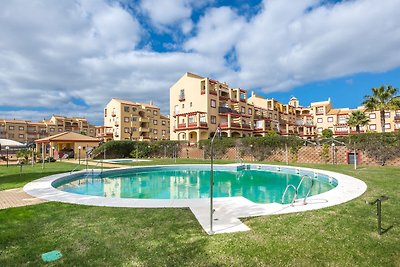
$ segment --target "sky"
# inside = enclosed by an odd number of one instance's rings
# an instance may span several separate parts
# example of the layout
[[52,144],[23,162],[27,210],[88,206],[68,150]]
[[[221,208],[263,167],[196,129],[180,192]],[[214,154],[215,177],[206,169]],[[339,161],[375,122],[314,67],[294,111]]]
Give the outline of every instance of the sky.
[[296,96],[304,106],[331,98],[334,107],[358,107],[372,88],[387,84],[400,88],[400,22],[398,15],[400,0],[256,0],[250,1],[238,0],[60,0],[2,0],[0,11],[0,118],[38,120],[49,118],[52,114],[87,117],[91,123],[99,125],[103,123],[103,108],[113,98],[120,98],[138,102],[153,102],[160,107],[163,113],[169,114],[169,89],[186,71],[228,83],[232,87],[240,87],[260,95],[287,103],[290,97]]

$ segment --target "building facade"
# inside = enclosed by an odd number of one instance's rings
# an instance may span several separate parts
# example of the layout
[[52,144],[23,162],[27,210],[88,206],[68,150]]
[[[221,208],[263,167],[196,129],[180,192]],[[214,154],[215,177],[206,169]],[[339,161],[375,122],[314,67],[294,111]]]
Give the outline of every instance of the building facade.
[[93,137],[95,136],[95,126],[88,123],[88,122],[85,118],[58,116],[54,115],[48,120],[44,120],[41,122],[34,122],[27,120],[16,120],[0,119],[0,138],[4,139],[8,139],[23,143],[32,142],[37,139],[43,138],[64,132],[70,132],[81,133]]
[[[219,126],[224,136],[233,137],[256,136],[267,136],[271,130],[282,135],[295,135],[305,139],[313,138],[322,134],[323,129],[330,129],[335,136],[345,135],[355,133],[355,127],[350,127],[347,122],[351,113],[357,110],[366,112],[363,106],[353,109],[346,108],[334,109],[330,100],[312,103],[307,107],[301,106],[299,100],[293,96],[286,105],[276,100],[264,98],[253,93],[247,99],[247,91],[240,88],[231,88],[225,83],[190,73],[185,73],[170,89],[170,128],[171,140],[184,140],[191,144],[211,137]],[[385,127],[386,132],[400,131],[400,110],[392,110],[385,113],[386,122]],[[370,120],[368,125],[361,128],[361,132],[381,132],[380,112],[376,111],[366,113]]]
[[185,73],[170,89],[170,128],[171,140],[184,140],[191,144],[213,136],[219,124],[223,136],[234,137],[253,136],[253,130],[254,106],[247,101],[247,91],[240,88],[231,88],[225,83],[203,77],[190,73]]
[[160,108],[151,104],[139,103],[113,98],[107,105],[104,110],[104,126],[96,129],[98,136],[106,141],[111,139],[116,140],[133,140],[144,141],[169,140],[170,133],[169,126],[169,117],[160,114]]

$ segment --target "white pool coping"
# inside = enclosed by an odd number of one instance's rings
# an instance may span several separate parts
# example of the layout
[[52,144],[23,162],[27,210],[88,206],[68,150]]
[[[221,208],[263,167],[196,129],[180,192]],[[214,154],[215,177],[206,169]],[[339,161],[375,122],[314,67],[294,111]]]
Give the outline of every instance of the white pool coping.
[[[269,204],[261,204],[255,203],[243,197],[236,197],[214,198],[214,210],[213,233],[226,233],[251,230],[239,219],[248,217],[290,213],[308,211],[333,206],[347,202],[362,195],[366,191],[367,186],[363,181],[347,175],[329,171],[299,167],[269,165],[265,164],[245,164],[258,167],[256,168],[270,167],[286,169],[291,169],[297,171],[310,171],[314,173],[326,175],[337,180],[338,185],[334,188],[324,193],[307,198],[307,204],[304,205],[302,199],[298,199],[294,205],[273,203]],[[210,198],[196,199],[143,199],[121,198],[110,198],[95,196],[82,195],[65,192],[57,189],[52,186],[53,182],[73,176],[77,176],[86,172],[84,170],[79,172],[58,174],[45,177],[35,180],[25,185],[23,189],[26,193],[38,198],[53,201],[68,203],[94,206],[117,207],[146,208],[190,208],[204,230],[210,234]],[[151,168],[155,167],[176,166],[174,165],[155,165],[153,166],[142,166],[123,168],[119,168],[118,170]],[[228,164],[226,165],[214,165],[217,166],[242,166],[238,164]],[[205,164],[196,165],[191,164],[190,166],[210,166]],[[106,170],[103,172],[111,172],[114,170]]]

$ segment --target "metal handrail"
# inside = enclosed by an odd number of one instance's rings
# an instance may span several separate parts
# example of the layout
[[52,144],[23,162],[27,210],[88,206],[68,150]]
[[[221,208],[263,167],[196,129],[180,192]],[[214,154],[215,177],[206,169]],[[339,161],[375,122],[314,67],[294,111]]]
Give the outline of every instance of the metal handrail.
[[291,184],[287,185],[287,186],[282,196],[281,202],[283,205],[284,201],[284,198],[289,188],[292,187],[295,191],[295,193],[291,203],[291,206],[293,206],[293,204],[297,196],[298,190],[297,192],[297,188],[294,185]]
[[291,202],[291,205],[292,207],[297,197],[299,189],[303,182],[305,178],[309,178],[311,180],[311,184],[305,197],[304,196],[303,204],[306,204],[306,201],[309,196],[311,192],[311,190],[314,185],[314,179],[312,178],[308,175],[303,175],[297,187],[296,187],[292,184],[287,185],[287,186],[282,196],[281,202],[283,205],[284,201],[284,198],[289,188],[292,187],[295,189],[295,193],[293,198]]

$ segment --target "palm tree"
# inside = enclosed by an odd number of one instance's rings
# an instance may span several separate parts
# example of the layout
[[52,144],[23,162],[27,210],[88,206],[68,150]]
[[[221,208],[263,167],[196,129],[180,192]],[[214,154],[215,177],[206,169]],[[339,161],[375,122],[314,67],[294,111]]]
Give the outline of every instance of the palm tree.
[[348,124],[353,127],[356,127],[356,132],[359,133],[360,133],[360,127],[363,126],[367,125],[369,121],[369,119],[365,113],[366,112],[363,112],[358,110],[351,113],[348,119]]
[[385,131],[385,110],[391,110],[400,109],[400,97],[396,95],[399,93],[398,88],[395,88],[390,85],[388,86],[382,86],[378,88],[372,88],[373,95],[366,95],[363,104],[366,108],[366,111],[374,111],[378,110],[380,113],[381,125],[383,134]]

